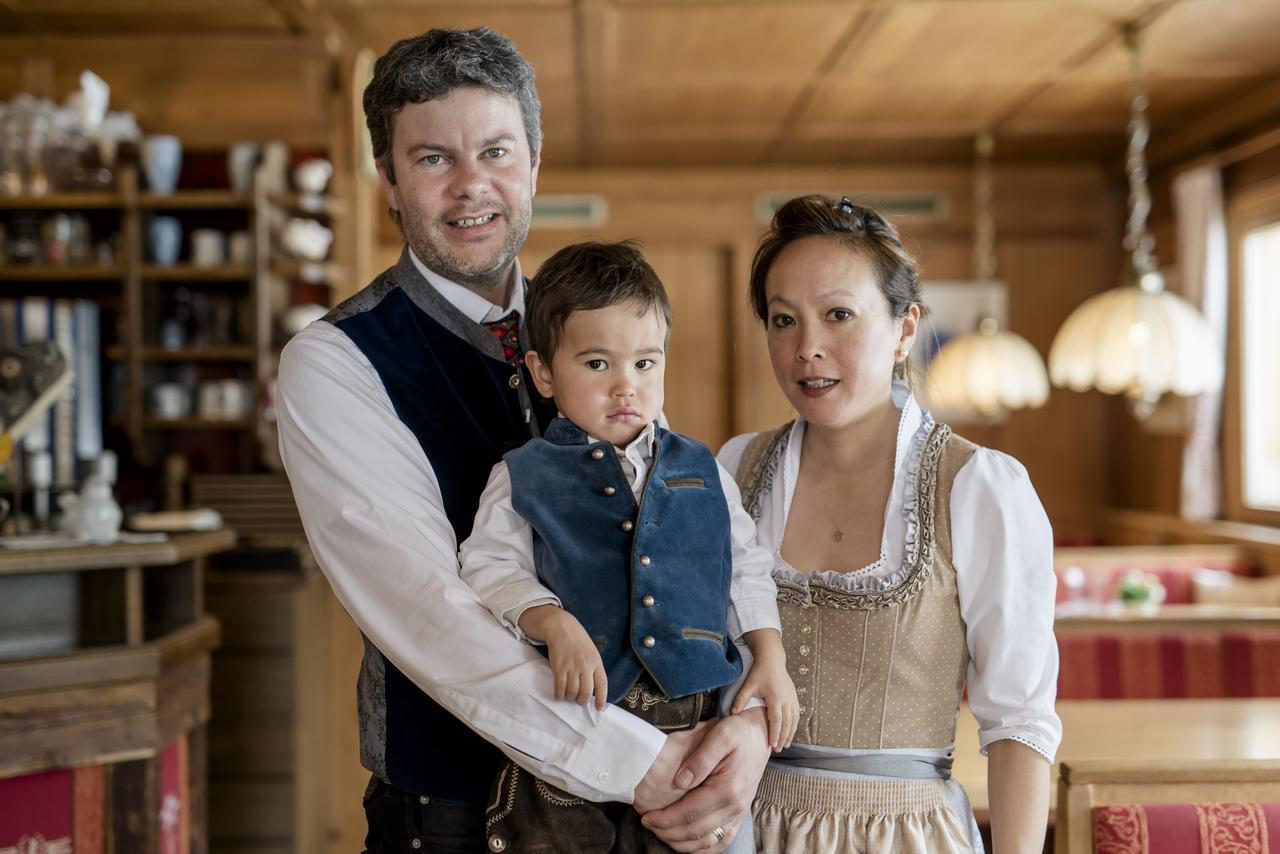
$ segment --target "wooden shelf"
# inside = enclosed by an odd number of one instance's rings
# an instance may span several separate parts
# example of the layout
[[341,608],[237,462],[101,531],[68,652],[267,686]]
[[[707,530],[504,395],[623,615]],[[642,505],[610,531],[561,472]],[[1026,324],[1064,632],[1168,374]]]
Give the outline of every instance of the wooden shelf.
[[[171,350],[160,347],[144,347],[141,351],[142,362],[164,363],[169,362],[237,362],[252,363],[254,359],[253,347],[246,346],[229,346],[225,347],[188,348]],[[113,361],[122,361],[126,358],[125,349],[119,346],[114,346],[107,349],[108,358]]]
[[345,278],[347,274],[346,268],[326,261],[322,262],[301,261],[289,259],[272,259],[270,266],[272,274],[288,280],[297,280],[313,284],[332,284]]
[[62,282],[85,281],[107,281],[121,279],[124,274],[123,268],[119,266],[84,265],[80,266],[59,266],[45,265],[15,266],[0,266],[0,281],[55,281]]
[[321,194],[273,194],[268,197],[268,201],[276,206],[292,212],[316,215],[329,216],[341,215],[347,212],[347,205],[345,200]]
[[150,281],[250,281],[254,275],[254,270],[250,265],[240,264],[227,264],[207,267],[188,264],[181,264],[166,266],[162,265],[148,264],[142,268],[142,279]]
[[83,192],[60,192],[37,196],[0,196],[0,210],[46,210],[107,209],[123,207],[123,199],[118,193],[107,191],[87,191]]
[[139,205],[145,209],[188,210],[217,209],[249,209],[252,205],[252,197],[246,194],[237,193],[229,190],[183,190],[169,194],[141,193]]
[[256,422],[252,419],[211,419],[196,417],[192,417],[176,419],[165,419],[148,417],[143,420],[143,429],[168,431],[179,430],[243,430],[254,429]]

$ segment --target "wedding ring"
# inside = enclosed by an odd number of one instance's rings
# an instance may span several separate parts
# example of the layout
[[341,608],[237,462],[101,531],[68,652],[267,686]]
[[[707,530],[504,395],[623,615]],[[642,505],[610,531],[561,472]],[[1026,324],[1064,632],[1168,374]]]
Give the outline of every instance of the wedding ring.
[[718,826],[711,831],[712,835],[717,843],[723,841],[726,836],[726,831],[722,827]]

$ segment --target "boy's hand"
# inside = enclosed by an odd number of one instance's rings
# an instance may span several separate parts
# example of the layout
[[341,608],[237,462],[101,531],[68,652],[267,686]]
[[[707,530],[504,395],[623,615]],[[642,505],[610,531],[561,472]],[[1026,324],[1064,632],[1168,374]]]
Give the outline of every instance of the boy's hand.
[[791,745],[798,724],[799,704],[795,687],[786,670],[785,656],[771,649],[762,651],[755,658],[748,674],[737,694],[731,709],[732,715],[740,713],[750,698],[759,698],[765,703],[768,722],[768,733],[770,748],[777,752]]
[[557,699],[570,699],[582,704],[588,703],[594,694],[597,708],[602,710],[607,703],[607,679],[599,651],[578,620],[566,611],[554,605],[541,605],[527,609],[519,619],[520,628],[530,637],[544,642],[548,645],[549,661],[555,680],[555,695]]

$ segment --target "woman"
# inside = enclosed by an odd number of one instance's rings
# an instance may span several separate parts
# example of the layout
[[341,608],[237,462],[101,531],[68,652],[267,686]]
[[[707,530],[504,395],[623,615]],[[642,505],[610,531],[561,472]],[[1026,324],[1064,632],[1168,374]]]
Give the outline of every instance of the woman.
[[734,438],[719,456],[743,488],[743,502],[757,520],[761,544],[773,549],[788,667],[799,693],[801,718],[794,744],[766,769],[753,810],[757,843],[766,852],[982,852],[981,843],[965,793],[949,776],[957,712],[965,686],[989,763],[989,801],[994,841],[1000,853],[1041,851],[1048,808],[1048,768],[1062,735],[1054,704],[1058,657],[1052,631],[1054,588],[1051,529],[1023,466],[1009,456],[961,440],[919,408],[902,376],[922,311],[917,269],[892,226],[874,212],[848,202],[807,195],[781,207],[754,258],[750,285],[753,308],[765,324],[773,373],[799,417],[776,431]]

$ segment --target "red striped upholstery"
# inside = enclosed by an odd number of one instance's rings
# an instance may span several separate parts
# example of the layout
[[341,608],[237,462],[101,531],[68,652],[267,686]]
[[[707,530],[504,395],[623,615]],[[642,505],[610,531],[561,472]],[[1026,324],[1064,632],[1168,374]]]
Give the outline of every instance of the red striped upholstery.
[[1241,851],[1256,854],[1280,854],[1280,803],[1210,803],[1205,804],[1137,805],[1114,805],[1096,806],[1093,810],[1093,837],[1095,854],[1236,854]]
[[1060,659],[1058,699],[1162,699],[1232,697],[1280,697],[1280,630],[1258,630],[1246,632],[1191,632],[1183,634],[1067,634],[1057,637]]

